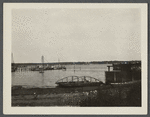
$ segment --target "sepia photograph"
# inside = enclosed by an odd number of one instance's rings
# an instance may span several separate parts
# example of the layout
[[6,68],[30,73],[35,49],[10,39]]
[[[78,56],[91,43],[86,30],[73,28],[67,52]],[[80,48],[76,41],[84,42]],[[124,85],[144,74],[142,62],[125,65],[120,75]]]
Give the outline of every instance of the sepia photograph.
[[[33,114],[40,113],[52,113],[58,114],[61,113],[83,114],[90,113],[88,114],[120,113],[129,114],[127,113],[142,114],[147,114],[147,58],[147,4],[82,4],[73,4],[69,3],[65,4],[51,3],[33,3],[35,4],[29,3],[5,3],[4,7],[4,59],[4,111],[7,113],[17,114],[18,113],[32,113],[30,107],[33,107]],[[122,111],[112,110],[116,107]],[[129,107],[133,108],[132,113]],[[55,110],[51,112],[51,108]],[[42,111],[45,107],[46,110]],[[58,109],[61,108],[62,112]]]

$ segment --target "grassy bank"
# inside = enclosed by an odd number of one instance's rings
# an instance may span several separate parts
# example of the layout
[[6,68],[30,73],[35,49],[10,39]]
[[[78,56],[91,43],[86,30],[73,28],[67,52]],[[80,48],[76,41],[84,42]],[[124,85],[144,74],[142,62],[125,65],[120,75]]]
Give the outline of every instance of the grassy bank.
[[133,82],[125,84],[118,84],[106,85],[95,87],[89,87],[69,88],[58,88],[60,87],[54,88],[24,88],[20,86],[14,87],[12,89],[12,106],[79,106],[83,107],[88,106],[134,106],[141,106],[141,82],[139,81],[137,82]]
[[98,92],[96,97],[92,98],[90,97],[85,100],[83,100],[80,106],[141,106],[141,82],[134,82],[136,83],[124,84],[116,84],[108,86],[100,87],[98,88],[97,92]]

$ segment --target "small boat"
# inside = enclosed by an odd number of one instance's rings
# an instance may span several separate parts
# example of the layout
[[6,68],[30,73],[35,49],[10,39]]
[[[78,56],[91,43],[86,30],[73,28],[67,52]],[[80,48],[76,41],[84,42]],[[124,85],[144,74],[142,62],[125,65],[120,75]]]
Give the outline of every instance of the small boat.
[[58,66],[54,69],[57,70],[61,70],[66,71],[66,67],[61,65],[60,64],[60,60],[58,58]]
[[103,82],[98,80],[98,79],[88,76],[70,76],[63,78],[57,81],[56,84],[61,87],[77,87],[92,86],[101,86],[99,85],[103,84]]
[[39,73],[44,73],[44,69],[43,66],[40,66],[39,69]]

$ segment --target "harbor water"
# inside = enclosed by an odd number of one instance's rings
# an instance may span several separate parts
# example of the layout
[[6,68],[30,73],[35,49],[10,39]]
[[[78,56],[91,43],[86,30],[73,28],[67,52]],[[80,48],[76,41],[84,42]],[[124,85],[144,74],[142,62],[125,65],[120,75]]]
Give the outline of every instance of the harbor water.
[[17,70],[16,72],[12,72],[12,86],[21,85],[19,86],[30,87],[49,87],[53,88],[57,86],[55,83],[58,80],[65,77],[70,76],[90,76],[96,78],[101,81],[104,82],[105,82],[105,71],[109,70],[108,69],[107,66],[111,64],[90,64],[88,65],[66,65],[66,70],[45,70],[44,73],[39,73],[39,71],[29,71],[27,68],[23,70]]

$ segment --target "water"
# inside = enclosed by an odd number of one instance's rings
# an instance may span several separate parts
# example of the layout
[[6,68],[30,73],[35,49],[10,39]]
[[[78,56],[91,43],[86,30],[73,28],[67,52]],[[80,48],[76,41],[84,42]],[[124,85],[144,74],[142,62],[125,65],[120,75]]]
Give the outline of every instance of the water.
[[103,82],[105,82],[105,71],[109,70],[108,69],[107,66],[109,65],[107,64],[97,64],[95,65],[66,65],[67,70],[66,71],[60,70],[47,70],[43,72],[45,73],[39,73],[39,71],[29,71],[27,70],[12,72],[12,86],[16,85],[20,85],[30,87],[54,87],[58,86],[54,83],[58,80],[64,77],[71,76],[90,76],[98,79]]

